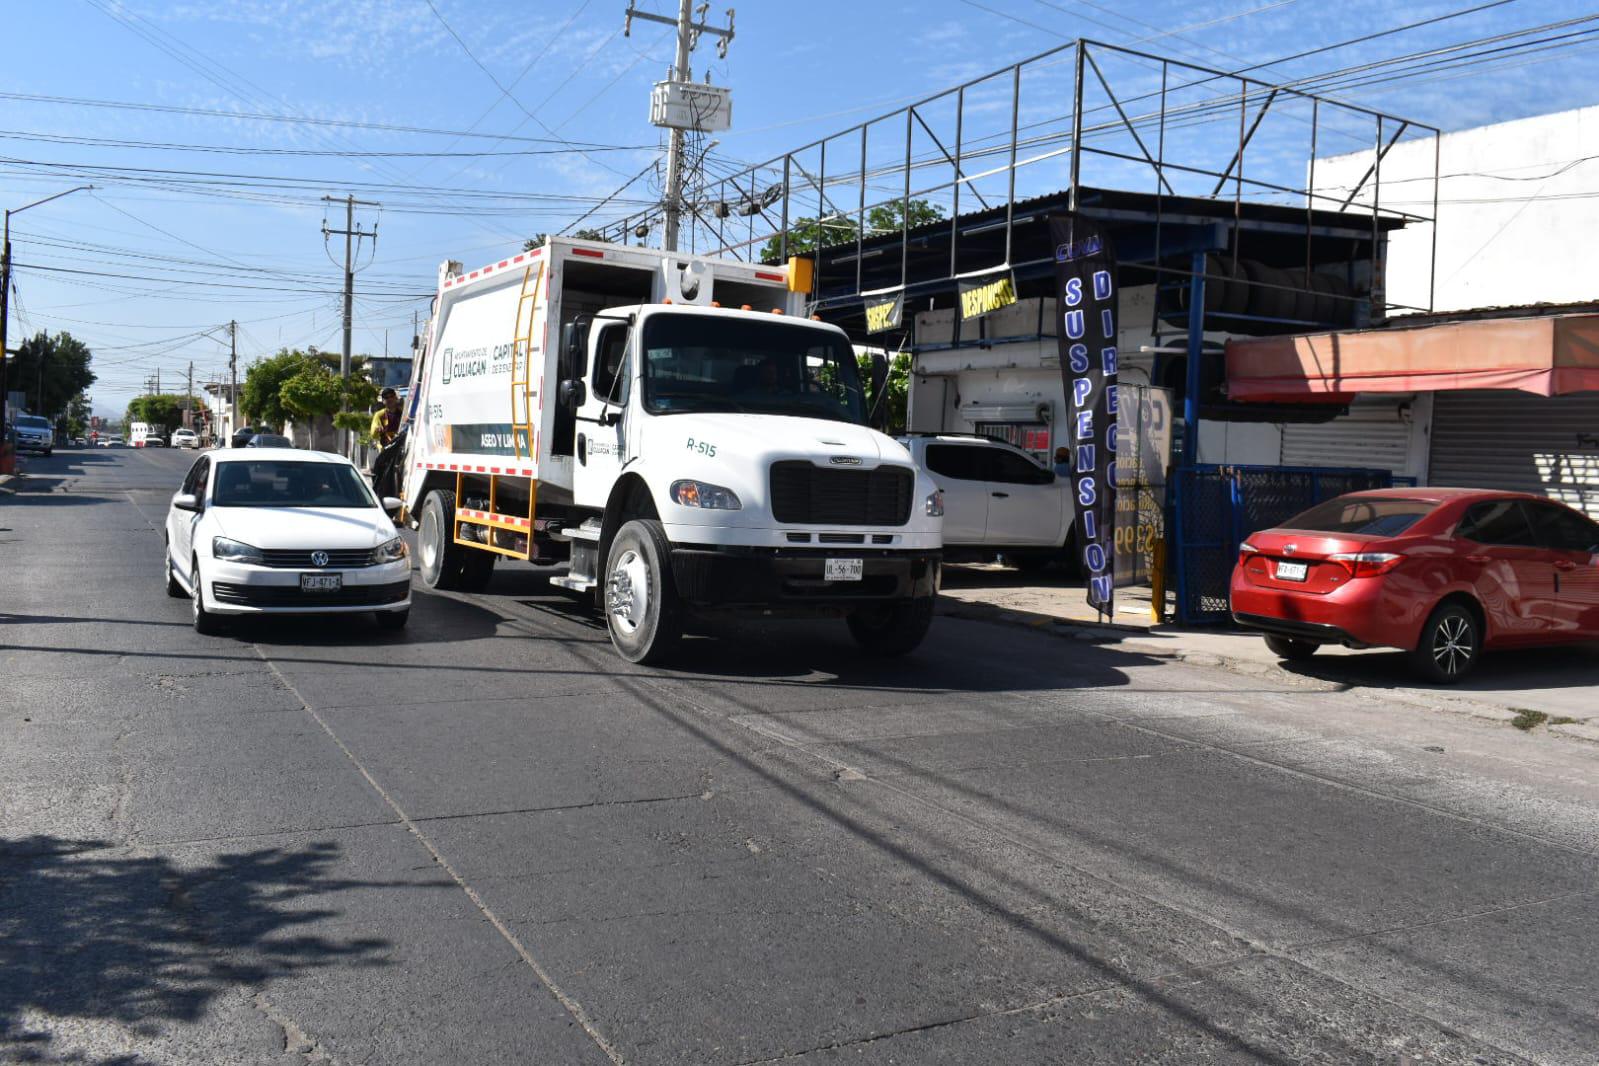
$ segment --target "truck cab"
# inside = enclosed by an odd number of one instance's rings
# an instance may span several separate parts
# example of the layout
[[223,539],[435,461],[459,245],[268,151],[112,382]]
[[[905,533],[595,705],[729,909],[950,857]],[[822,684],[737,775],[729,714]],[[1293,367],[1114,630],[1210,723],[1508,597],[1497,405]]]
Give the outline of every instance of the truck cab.
[[659,607],[650,597],[670,596],[674,610],[839,611],[866,642],[884,648],[920,638],[930,617],[939,564],[941,499],[902,445],[870,428],[853,348],[838,328],[754,311],[639,304],[573,323],[559,399],[573,413],[573,512],[597,537],[575,539],[568,587],[596,590],[624,655],[658,623]]

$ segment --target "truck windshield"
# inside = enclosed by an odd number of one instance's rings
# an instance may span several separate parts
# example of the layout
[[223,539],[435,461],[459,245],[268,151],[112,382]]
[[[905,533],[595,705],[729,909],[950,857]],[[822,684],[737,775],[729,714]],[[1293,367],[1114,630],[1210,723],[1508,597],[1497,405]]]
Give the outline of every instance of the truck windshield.
[[865,407],[853,348],[841,335],[787,322],[664,313],[646,319],[642,338],[644,403],[655,414],[728,411],[821,418],[864,424]]

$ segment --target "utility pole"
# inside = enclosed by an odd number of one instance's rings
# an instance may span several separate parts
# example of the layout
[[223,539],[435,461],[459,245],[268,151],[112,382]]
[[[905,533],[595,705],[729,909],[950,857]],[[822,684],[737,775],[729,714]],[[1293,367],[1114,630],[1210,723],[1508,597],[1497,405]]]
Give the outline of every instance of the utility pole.
[[229,416],[227,429],[230,447],[232,437],[240,427],[238,414],[236,333],[237,329],[236,319],[229,322],[230,342],[229,372],[230,376],[229,395]]
[[[341,372],[342,379],[347,385],[351,374],[352,344],[354,255],[358,239],[369,237],[376,243],[377,227],[375,223],[370,232],[357,227],[354,220],[354,209],[356,205],[377,207],[382,205],[375,202],[360,201],[349,195],[344,200],[346,208],[346,227],[341,230],[331,230],[323,223],[324,240],[333,235],[343,235],[345,239]],[[343,452],[347,454],[351,451],[349,434],[341,429],[339,436]],[[335,197],[323,196],[324,202],[337,203]],[[348,408],[341,406],[341,411]]]
[[9,316],[9,297],[11,286],[12,254],[9,225],[11,216],[79,191],[93,190],[94,186],[85,185],[57,193],[15,209],[5,209],[3,220],[3,237],[0,241],[0,473],[11,473],[14,458],[6,447],[6,413],[9,390],[8,372],[10,351],[7,346],[7,327]]
[[188,366],[186,389],[184,403],[184,428],[192,428],[194,419],[192,407],[193,397],[193,363],[191,359]]
[[[668,80],[655,86],[652,97],[652,123],[669,127],[666,185],[664,202],[665,222],[663,249],[677,251],[683,203],[682,195],[685,135],[686,130],[726,129],[731,104],[713,114],[700,113],[709,100],[694,98],[689,57],[703,32],[718,37],[718,55],[725,59],[728,44],[734,36],[732,8],[727,10],[728,24],[725,29],[708,25],[702,22],[711,5],[703,1],[698,8],[699,22],[694,21],[693,0],[680,0],[676,19],[635,8],[630,0],[623,34],[630,37],[631,21],[636,18],[672,26],[676,29],[676,49],[674,65],[668,74]],[[711,94],[708,84],[700,93]],[[725,100],[725,90],[719,90],[721,98]]]

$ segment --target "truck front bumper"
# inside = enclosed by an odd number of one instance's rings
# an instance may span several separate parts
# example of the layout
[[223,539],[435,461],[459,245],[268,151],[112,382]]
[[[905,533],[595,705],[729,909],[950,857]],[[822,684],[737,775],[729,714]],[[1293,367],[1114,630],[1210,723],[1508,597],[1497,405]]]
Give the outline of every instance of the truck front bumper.
[[[834,551],[691,546],[674,548],[670,556],[678,596],[691,606],[776,609],[846,608],[853,605],[933,596],[938,589],[941,559],[939,551],[878,551],[842,549]],[[863,577],[857,581],[830,581],[823,578],[826,559],[861,559]]]

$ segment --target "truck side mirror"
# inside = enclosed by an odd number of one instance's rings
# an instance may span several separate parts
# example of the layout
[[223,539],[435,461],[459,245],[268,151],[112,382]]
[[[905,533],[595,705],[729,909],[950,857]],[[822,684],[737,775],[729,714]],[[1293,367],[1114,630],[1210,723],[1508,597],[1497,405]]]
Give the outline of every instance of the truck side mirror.
[[557,399],[560,406],[571,411],[575,411],[584,405],[587,399],[585,383],[580,379],[571,379],[559,382]]
[[592,318],[586,315],[581,315],[563,327],[563,358],[570,377],[579,380],[586,376],[588,367],[588,344]]

